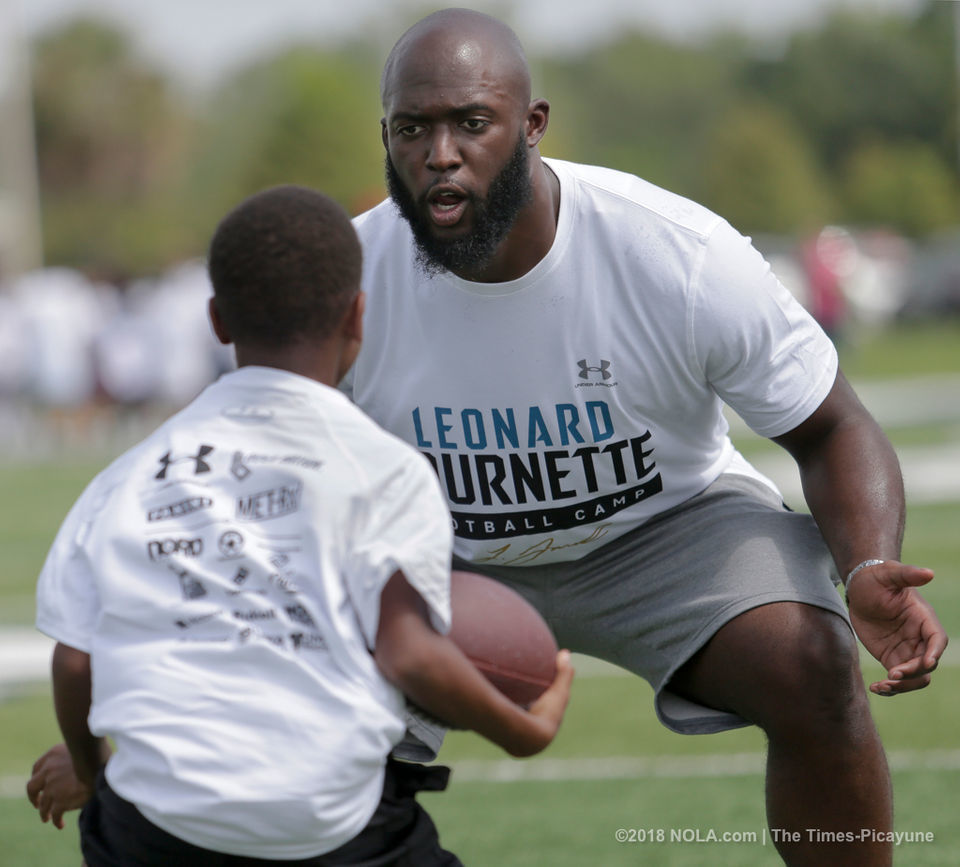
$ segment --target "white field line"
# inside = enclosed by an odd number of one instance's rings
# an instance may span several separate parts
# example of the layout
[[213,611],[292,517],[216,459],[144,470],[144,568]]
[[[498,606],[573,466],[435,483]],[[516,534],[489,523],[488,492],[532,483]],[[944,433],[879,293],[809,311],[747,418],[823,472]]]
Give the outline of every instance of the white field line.
[[[479,761],[467,760],[453,763],[453,780],[457,782],[580,781],[619,779],[686,778],[719,778],[739,776],[763,775],[765,757],[761,752],[705,755],[644,757],[623,756],[599,758],[546,759],[526,761],[506,760]],[[960,749],[954,750],[896,751],[887,754],[890,767],[895,771],[935,770],[940,771],[960,771]]]
[[[465,760],[453,763],[453,780],[458,783],[493,782],[497,783],[583,781],[622,779],[695,778],[720,778],[763,775],[764,756],[761,752],[705,755],[644,757],[620,756],[597,758],[541,759],[524,761],[512,760]],[[895,751],[888,754],[889,766],[895,771],[960,771],[960,750],[927,750],[923,751]],[[22,776],[12,775],[0,777],[0,799],[25,798],[26,773]]]

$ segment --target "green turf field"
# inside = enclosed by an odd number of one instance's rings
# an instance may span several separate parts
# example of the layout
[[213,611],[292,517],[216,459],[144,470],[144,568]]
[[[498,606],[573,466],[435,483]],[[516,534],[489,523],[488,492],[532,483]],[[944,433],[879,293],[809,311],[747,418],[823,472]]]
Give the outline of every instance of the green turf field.
[[[781,863],[766,833],[763,808],[762,738],[754,728],[705,737],[681,737],[665,731],[654,718],[649,687],[638,680],[584,663],[560,737],[542,757],[522,762],[511,761],[468,732],[451,734],[440,758],[456,768],[449,792],[421,796],[438,823],[444,843],[470,865],[581,867],[588,865],[768,865]],[[953,646],[931,689],[890,699],[870,698],[893,766],[898,832],[933,835],[933,842],[904,843],[895,850],[896,865],[960,865],[960,827],[955,820],[960,787],[960,655]],[[76,495],[107,459],[103,457],[0,465],[0,551],[0,626],[31,623],[33,583],[53,534]],[[78,867],[75,821],[62,833],[41,824],[21,794],[31,761],[58,737],[46,686],[38,685],[0,694],[0,863],[6,867]],[[869,337],[845,350],[844,367],[857,379],[960,370],[960,327],[950,322]],[[960,584],[956,580],[960,551],[960,501],[910,506],[904,560],[934,567],[939,576],[927,592],[950,635],[960,635]],[[889,432],[896,445],[941,444],[960,440],[956,424],[919,425]],[[864,675],[872,680],[879,669],[867,661]],[[621,829],[636,842],[617,842]],[[722,835],[737,836],[737,841],[711,842]],[[747,452],[762,445],[740,444]]]
[[[672,735],[657,724],[650,709],[650,689],[633,678],[592,676],[579,680],[561,735],[542,758],[516,763],[469,733],[452,733],[440,758],[455,765],[453,783],[446,793],[420,796],[440,827],[444,844],[458,853],[467,865],[555,865],[561,867],[647,863],[662,865],[759,865],[780,863],[768,839],[764,846],[762,739],[753,728],[704,738]],[[934,842],[905,844],[897,849],[897,865],[954,865],[960,862],[960,834],[955,817],[960,781],[960,743],[954,723],[960,716],[960,672],[952,666],[941,671],[936,686],[913,696],[871,700],[894,767],[898,831],[933,833]],[[40,823],[20,792],[30,760],[57,737],[45,689],[18,694],[0,705],[0,729],[6,734],[0,751],[0,775],[10,789],[0,801],[0,837],[5,843],[0,863],[13,867],[77,865],[75,821],[60,833]],[[664,843],[617,843],[618,829],[667,835]],[[545,775],[545,779],[494,783],[488,777],[504,768]],[[755,842],[709,843],[710,833],[754,835]],[[705,842],[684,841],[693,834]]]

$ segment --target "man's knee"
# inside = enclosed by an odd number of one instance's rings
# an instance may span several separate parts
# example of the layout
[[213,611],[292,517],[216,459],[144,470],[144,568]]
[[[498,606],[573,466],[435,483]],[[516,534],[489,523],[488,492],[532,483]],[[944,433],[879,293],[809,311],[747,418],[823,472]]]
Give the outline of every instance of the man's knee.
[[856,641],[850,628],[840,617],[826,610],[798,604],[780,638],[781,650],[773,656],[775,669],[771,672],[780,685],[773,689],[772,700],[763,704],[765,719],[760,721],[769,731],[770,726],[807,729],[811,734],[835,727],[847,730],[851,724],[859,725],[864,713],[869,720],[869,712],[860,668]]
[[854,635],[842,618],[827,610],[799,603],[783,602],[761,606],[739,615],[720,629],[707,645],[679,672],[673,683],[677,691],[703,703],[739,714],[772,734],[777,731],[821,732],[834,726],[845,727],[865,710],[866,704]]

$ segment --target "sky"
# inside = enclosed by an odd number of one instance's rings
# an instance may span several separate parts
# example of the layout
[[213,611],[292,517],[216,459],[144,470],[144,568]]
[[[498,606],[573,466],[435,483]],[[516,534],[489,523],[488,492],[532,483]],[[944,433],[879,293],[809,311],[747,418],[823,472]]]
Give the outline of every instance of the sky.
[[[422,0],[0,0],[0,17],[30,36],[82,14],[91,14],[116,23],[130,33],[141,54],[189,86],[207,87],[232,69],[293,40],[332,42],[362,33],[381,42],[385,53],[404,29],[423,12],[442,7]],[[626,25],[643,26],[677,39],[695,39],[719,27],[733,27],[756,38],[776,40],[792,30],[816,23],[828,10],[842,6],[878,12],[883,9],[909,12],[920,7],[922,0],[453,0],[450,5],[466,5],[498,16],[513,26],[530,51],[563,51],[610,36]]]

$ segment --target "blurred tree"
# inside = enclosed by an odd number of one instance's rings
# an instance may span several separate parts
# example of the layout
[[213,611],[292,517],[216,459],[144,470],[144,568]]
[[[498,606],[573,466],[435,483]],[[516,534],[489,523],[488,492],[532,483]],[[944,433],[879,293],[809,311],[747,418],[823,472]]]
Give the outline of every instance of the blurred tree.
[[44,221],[44,241],[48,261],[134,273],[153,269],[178,254],[183,241],[174,218],[175,203],[165,194],[181,173],[191,134],[190,112],[173,95],[164,79],[132,55],[128,38],[113,27],[91,20],[77,20],[38,39],[34,52],[34,91],[38,160]]
[[861,145],[850,154],[845,165],[843,191],[848,217],[855,223],[894,227],[910,235],[923,236],[960,222],[960,186],[933,146],[924,142],[892,143],[873,141]]
[[[918,14],[836,15],[819,28],[794,36],[776,57],[737,34],[717,34],[697,45],[677,44],[651,34],[627,32],[611,43],[566,56],[531,57],[539,92],[552,102],[551,130],[543,145],[546,154],[624,169],[710,205],[747,232],[800,231],[819,219],[883,222],[919,234],[957,219],[957,107],[952,4],[929,0]],[[279,52],[234,74],[218,91],[193,104],[133,54],[127,35],[97,21],[79,20],[44,35],[34,46],[34,86],[45,248],[50,262],[146,274],[190,255],[201,255],[217,219],[243,197],[269,184],[292,182],[323,188],[354,214],[383,197],[378,76],[385,48],[382,39],[324,48],[304,45]]]
[[918,44],[924,46],[935,60],[936,80],[929,83],[936,92],[935,99],[940,117],[939,134],[935,134],[930,140],[936,147],[956,177],[960,180],[960,165],[956,162],[960,148],[960,31],[957,23],[960,18],[956,3],[949,3],[927,0],[926,4],[917,17],[910,32]]
[[745,233],[791,233],[818,228],[830,219],[833,209],[827,186],[807,140],[787,115],[770,105],[758,102],[739,104],[718,118],[708,137],[708,156],[704,169],[704,204],[726,217],[732,224]]
[[246,69],[231,81],[212,100],[202,149],[193,171],[191,187],[209,223],[242,198],[268,185],[293,182],[322,189],[354,213],[384,196],[383,153],[379,130],[378,66],[363,46],[344,46],[335,52],[305,47],[292,48]]
[[[546,141],[548,153],[637,173],[658,184],[688,195],[697,195],[701,187],[704,136],[736,98],[735,83],[745,59],[743,40],[731,36],[721,37],[699,46],[677,45],[648,34],[630,33],[608,46],[594,49],[573,57],[544,60],[541,66],[547,97],[552,103],[551,124],[559,130]],[[563,151],[556,151],[555,137],[562,141]]]
[[866,135],[888,141],[928,141],[942,149],[943,155],[953,157],[956,127],[952,4],[930,1],[917,18],[892,13],[838,12],[820,28],[793,36],[782,59],[755,62],[744,83],[791,113],[817,148],[821,159],[827,168],[835,172]]

